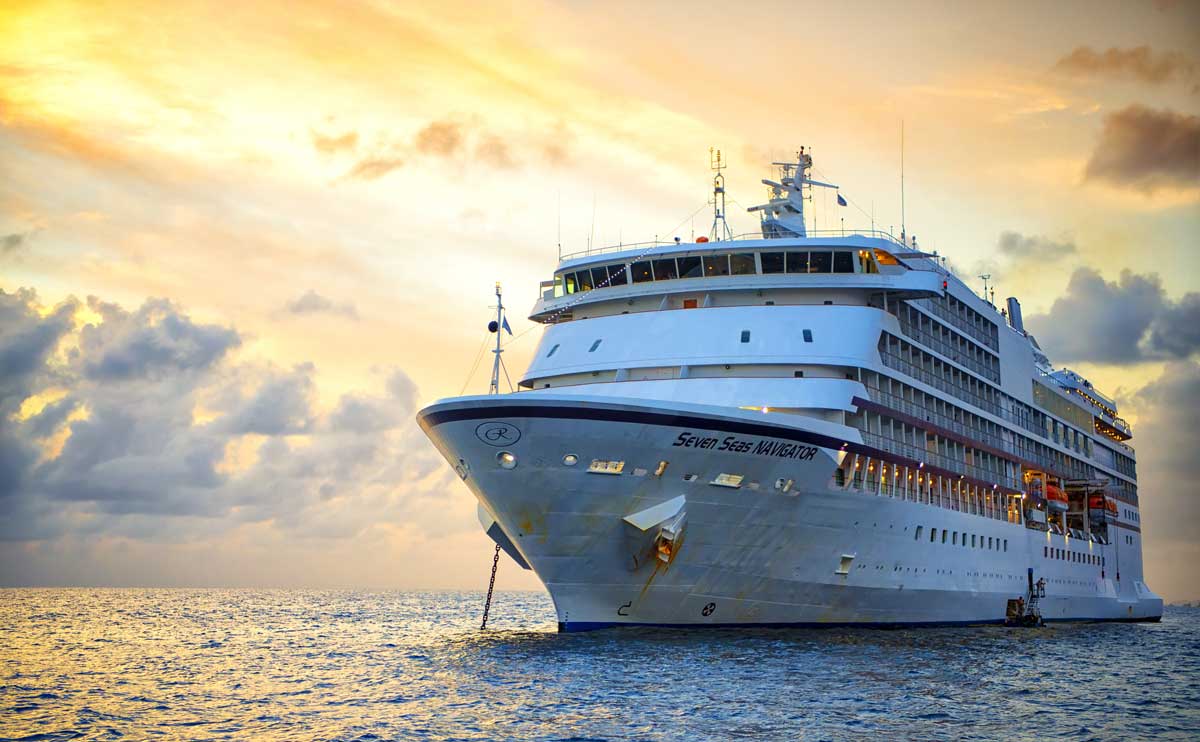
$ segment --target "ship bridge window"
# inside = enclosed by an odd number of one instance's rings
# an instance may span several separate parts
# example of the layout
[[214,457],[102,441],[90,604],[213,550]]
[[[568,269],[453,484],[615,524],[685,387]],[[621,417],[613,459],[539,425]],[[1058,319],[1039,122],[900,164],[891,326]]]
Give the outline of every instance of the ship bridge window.
[[729,256],[727,255],[707,255],[703,257],[704,272],[706,276],[710,277],[717,276],[725,276],[730,275]]
[[592,290],[594,287],[592,280],[590,271],[586,270],[581,270],[576,273],[576,279],[579,292],[584,292]]
[[566,294],[572,294],[578,292],[575,275],[574,273],[568,273],[563,275],[564,286]]
[[806,251],[797,251],[786,253],[786,273],[809,273],[809,253]]
[[755,259],[753,253],[744,253],[742,254],[732,254],[730,257],[731,275],[752,275],[756,273]]
[[677,279],[678,275],[676,269],[676,262],[672,257],[665,259],[657,259],[653,261],[653,278],[656,281],[669,280]]
[[686,257],[680,257],[676,259],[678,267],[678,274],[680,278],[695,278],[703,276],[702,262],[700,256],[690,256]]
[[631,266],[631,275],[633,283],[649,282],[653,280],[651,261],[634,262]]
[[860,272],[866,274],[873,274],[878,273],[878,268],[871,255],[870,251],[866,250],[859,250],[858,255],[860,267]]
[[889,252],[883,250],[875,249],[875,257],[879,265],[896,266],[900,265],[900,262]]
[[854,273],[854,267],[853,254],[848,251],[837,251],[833,253],[833,273]]
[[763,274],[776,274],[785,272],[785,253],[781,252],[773,252],[769,253],[765,252],[760,254],[760,260]]
[[591,269],[592,280],[594,288],[606,288],[612,283],[608,265]]
[[832,257],[830,252],[826,251],[814,251],[809,253],[809,273],[830,273],[832,268]]

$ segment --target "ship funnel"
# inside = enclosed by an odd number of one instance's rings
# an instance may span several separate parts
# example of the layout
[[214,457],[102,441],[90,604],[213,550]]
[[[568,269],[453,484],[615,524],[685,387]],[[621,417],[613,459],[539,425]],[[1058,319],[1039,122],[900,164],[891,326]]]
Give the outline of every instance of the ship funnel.
[[1012,328],[1023,333],[1025,332],[1020,304],[1016,297],[1007,297],[1007,306],[1009,318],[1009,322]]

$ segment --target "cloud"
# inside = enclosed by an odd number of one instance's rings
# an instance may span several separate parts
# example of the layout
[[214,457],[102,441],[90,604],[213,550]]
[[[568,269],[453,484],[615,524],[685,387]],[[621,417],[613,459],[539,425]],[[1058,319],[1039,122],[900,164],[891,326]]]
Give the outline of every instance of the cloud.
[[210,367],[242,341],[236,330],[215,325],[198,325],[179,312],[178,308],[165,299],[150,299],[131,315],[115,305],[88,297],[88,308],[104,317],[102,323],[85,325],[80,334],[79,356],[82,361],[82,373],[88,380],[115,381],[183,373]]
[[28,242],[29,233],[11,233],[6,235],[0,236],[0,257],[5,257],[16,254],[22,250]]
[[436,119],[417,130],[410,141],[385,138],[377,151],[362,158],[342,178],[374,181],[421,158],[458,161],[473,157],[474,161],[496,169],[507,170],[516,168],[520,160],[516,152],[532,152],[550,165],[563,165],[570,159],[571,132],[560,122],[544,135],[537,136],[519,135],[513,136],[505,135],[491,129],[477,116],[462,121],[446,118]]
[[1007,230],[1001,233],[997,243],[997,249],[1000,254],[1016,259],[1035,259],[1040,261],[1055,260],[1076,252],[1076,246],[1073,240],[1066,238],[1055,240],[1042,236],[1026,236],[1014,231]]
[[1088,46],[1080,46],[1059,60],[1055,65],[1054,70],[1081,77],[1103,77],[1132,79],[1144,83],[1158,84],[1175,79],[1190,80],[1195,76],[1195,65],[1184,55],[1177,52],[1164,52],[1156,53],[1148,46],[1125,49],[1113,47],[1101,53]]
[[358,140],[358,134],[354,131],[349,131],[339,135],[328,135],[312,130],[310,133],[314,147],[318,152],[328,155],[336,154],[343,151],[352,152],[357,148]]
[[1176,303],[1167,297],[1157,274],[1142,275],[1123,270],[1117,282],[1107,282],[1095,269],[1080,267],[1071,275],[1065,295],[1056,300],[1047,314],[1027,316],[1025,323],[1054,361],[1088,361],[1102,363],[1125,364],[1150,360],[1183,359],[1200,350],[1200,293],[1190,292]]
[[362,180],[376,180],[404,166],[405,162],[402,158],[389,156],[385,157],[377,157],[373,156],[362,159],[355,164],[345,177]]
[[[233,354],[241,338],[233,328],[195,322],[175,303],[154,298],[133,311],[91,297],[87,310],[100,318],[80,328],[74,318],[83,306],[72,300],[47,311],[30,290],[0,294],[0,414],[0,542],[74,544],[85,561],[88,546],[115,539],[174,544],[212,538],[218,550],[223,536],[249,524],[294,545],[304,539],[355,538],[387,524],[439,533],[447,526],[426,504],[455,481],[411,419],[417,390],[403,370],[388,370],[383,390],[347,390],[332,409],[322,410],[314,365],[305,363],[284,370]],[[11,560],[0,567],[0,583],[27,582]],[[39,398],[53,400],[31,413],[19,413]],[[59,570],[81,569],[79,563],[57,565]]]
[[[1200,362],[1184,361],[1167,364],[1160,376],[1133,393],[1119,400],[1122,413],[1135,416],[1133,443],[1137,450],[1137,467],[1147,565],[1178,563],[1178,554],[1189,553],[1193,562],[1200,554],[1195,539],[1200,520],[1200,502],[1193,483],[1200,480],[1200,428],[1195,425],[1195,411],[1200,408]],[[1148,574],[1150,587],[1171,600],[1194,600],[1200,598],[1194,570],[1172,568]]]
[[447,157],[457,154],[463,145],[463,136],[462,125],[451,121],[434,121],[416,133],[414,147],[419,153]]
[[288,313],[297,315],[318,314],[330,314],[339,315],[353,319],[358,319],[357,308],[350,302],[337,303],[310,289],[298,298],[287,303],[283,309]]
[[1104,181],[1117,186],[1152,193],[1158,189],[1175,187],[1192,188],[1200,185],[1200,117],[1163,110],[1155,110],[1139,105],[1132,105],[1107,116],[1100,140],[1086,166],[1084,179]]

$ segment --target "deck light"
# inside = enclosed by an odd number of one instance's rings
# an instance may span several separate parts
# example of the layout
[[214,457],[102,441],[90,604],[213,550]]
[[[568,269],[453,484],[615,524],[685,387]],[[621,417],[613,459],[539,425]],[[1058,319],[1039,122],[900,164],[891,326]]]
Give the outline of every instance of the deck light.
[[575,466],[578,462],[578,457],[574,454],[568,454],[563,457],[563,464],[567,466]]

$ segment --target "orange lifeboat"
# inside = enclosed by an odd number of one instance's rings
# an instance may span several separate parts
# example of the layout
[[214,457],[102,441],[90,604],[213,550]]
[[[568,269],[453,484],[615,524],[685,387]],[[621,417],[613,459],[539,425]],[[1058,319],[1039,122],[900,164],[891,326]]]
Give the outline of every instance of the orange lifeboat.
[[1062,489],[1052,484],[1047,483],[1045,488],[1047,505],[1048,509],[1059,512],[1066,512],[1069,508],[1069,503],[1067,495]]

